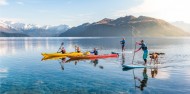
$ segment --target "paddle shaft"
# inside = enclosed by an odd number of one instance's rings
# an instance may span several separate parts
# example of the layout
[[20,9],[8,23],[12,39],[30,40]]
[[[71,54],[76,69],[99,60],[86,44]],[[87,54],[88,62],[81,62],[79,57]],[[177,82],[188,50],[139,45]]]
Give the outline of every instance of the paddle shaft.
[[57,52],[59,52],[59,51],[64,44],[64,42],[62,42],[60,47],[59,48]]
[[135,47],[133,56],[132,63],[133,65],[134,60],[136,47],[136,43],[135,42]]
[[134,70],[133,68],[133,74],[134,78],[135,88],[136,90],[136,82]]

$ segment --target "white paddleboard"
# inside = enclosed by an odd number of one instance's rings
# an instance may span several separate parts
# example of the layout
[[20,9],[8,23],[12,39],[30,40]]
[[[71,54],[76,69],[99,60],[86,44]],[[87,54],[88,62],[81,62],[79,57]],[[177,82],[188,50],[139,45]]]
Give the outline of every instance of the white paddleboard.
[[134,65],[130,64],[132,65],[122,65],[123,68],[144,68],[148,66],[140,65]]
[[136,64],[138,65],[131,64],[129,65],[122,65],[123,68],[152,68],[160,66],[162,64],[150,65],[142,65]]

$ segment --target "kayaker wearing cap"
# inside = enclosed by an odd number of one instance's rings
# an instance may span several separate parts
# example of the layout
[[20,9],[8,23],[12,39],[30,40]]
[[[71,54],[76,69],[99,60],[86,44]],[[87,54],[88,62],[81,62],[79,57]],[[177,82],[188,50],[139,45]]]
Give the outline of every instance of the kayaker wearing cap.
[[125,38],[123,38],[122,41],[120,41],[122,48],[122,53],[125,49]]
[[66,51],[64,47],[61,48],[61,52],[62,54],[66,53]]
[[141,47],[135,51],[135,53],[142,49],[144,53],[143,52],[144,65],[147,63],[148,51],[147,45],[144,43],[144,39],[143,41],[142,39],[140,43],[136,42],[136,44],[141,45]]
[[98,55],[98,52],[96,48],[94,48],[93,52],[90,52],[95,54],[93,55]]
[[81,52],[80,47],[77,47],[76,50],[79,54]]

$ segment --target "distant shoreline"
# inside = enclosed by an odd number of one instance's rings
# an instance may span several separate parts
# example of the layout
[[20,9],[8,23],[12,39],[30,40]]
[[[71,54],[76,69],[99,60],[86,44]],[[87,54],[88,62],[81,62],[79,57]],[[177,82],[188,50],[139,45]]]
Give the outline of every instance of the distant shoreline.
[[7,38],[5,39],[9,38],[7,39],[14,39],[15,38],[20,39],[18,38],[23,39],[23,38],[30,39],[43,39],[47,38],[51,39],[55,39],[59,38],[64,39],[94,39],[98,38],[96,39],[101,38],[190,38],[190,36],[188,36],[180,37],[182,36],[178,37],[169,37],[171,36],[167,37],[127,37],[123,36],[121,37],[0,37],[0,39],[2,39]]

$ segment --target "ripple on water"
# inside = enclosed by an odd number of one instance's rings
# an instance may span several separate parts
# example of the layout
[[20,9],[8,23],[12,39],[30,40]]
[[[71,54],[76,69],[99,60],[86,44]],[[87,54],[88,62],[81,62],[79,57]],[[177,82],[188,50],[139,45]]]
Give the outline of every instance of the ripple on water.
[[0,78],[6,78],[7,77],[8,69],[6,68],[0,68]]

